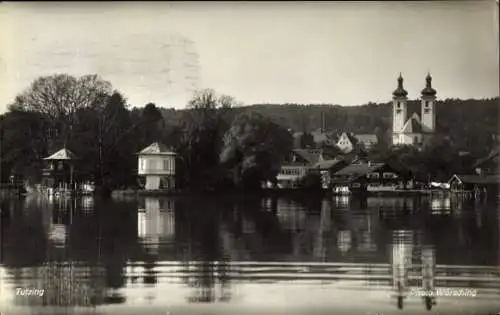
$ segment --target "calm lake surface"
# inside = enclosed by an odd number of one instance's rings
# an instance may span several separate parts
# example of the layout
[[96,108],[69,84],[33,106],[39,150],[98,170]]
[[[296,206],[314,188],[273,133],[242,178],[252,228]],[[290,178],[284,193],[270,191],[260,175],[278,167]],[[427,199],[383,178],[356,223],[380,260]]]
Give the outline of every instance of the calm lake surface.
[[[226,198],[208,197],[148,198],[116,201],[104,201],[88,197],[76,199],[53,199],[31,198],[3,200],[0,206],[10,212],[10,218],[2,220],[0,262],[0,314],[255,314],[494,314],[500,311],[500,212],[496,203],[440,196],[421,198],[368,198],[332,197],[321,200],[317,197],[288,198]],[[395,287],[395,267],[405,265],[408,273],[408,290],[416,290],[429,280],[436,288],[463,289],[469,289],[469,296],[438,296],[432,310],[427,311],[421,297],[409,293],[402,309],[398,309]],[[430,261],[435,263],[430,273],[426,269]]]

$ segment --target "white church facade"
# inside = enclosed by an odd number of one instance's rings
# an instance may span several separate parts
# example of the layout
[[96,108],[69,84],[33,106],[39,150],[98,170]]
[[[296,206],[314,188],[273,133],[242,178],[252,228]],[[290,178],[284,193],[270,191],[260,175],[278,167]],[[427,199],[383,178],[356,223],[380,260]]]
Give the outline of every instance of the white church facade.
[[436,102],[436,90],[432,88],[432,78],[429,73],[426,78],[426,86],[421,92],[421,114],[413,113],[407,119],[407,97],[408,93],[403,86],[403,79],[400,73],[398,80],[398,87],[393,93],[393,108],[392,145],[421,145],[431,136],[435,133],[436,121],[435,100]]

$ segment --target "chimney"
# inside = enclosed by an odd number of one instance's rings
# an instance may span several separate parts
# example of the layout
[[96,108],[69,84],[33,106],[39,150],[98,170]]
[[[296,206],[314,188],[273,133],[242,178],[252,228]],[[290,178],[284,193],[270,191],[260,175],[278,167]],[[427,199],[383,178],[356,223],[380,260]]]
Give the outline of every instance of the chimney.
[[322,124],[321,131],[322,133],[326,132],[326,121],[325,116],[323,111],[322,110],[321,117],[321,121],[322,119],[321,124]]

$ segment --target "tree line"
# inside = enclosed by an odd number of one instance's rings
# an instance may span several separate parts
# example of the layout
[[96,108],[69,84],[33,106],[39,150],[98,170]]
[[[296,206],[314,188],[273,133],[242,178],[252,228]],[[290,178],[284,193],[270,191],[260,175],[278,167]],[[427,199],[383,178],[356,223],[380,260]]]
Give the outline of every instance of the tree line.
[[[391,104],[369,104],[351,107],[333,105],[265,104],[242,106],[233,97],[217,93],[210,89],[198,91],[183,110],[169,109],[150,103],[140,108],[131,106],[122,92],[115,90],[112,84],[95,75],[76,77],[65,74],[39,77],[9,105],[9,110],[0,117],[1,181],[6,182],[13,173],[34,182],[39,181],[43,158],[64,146],[77,155],[78,176],[114,188],[137,185],[137,152],[156,140],[170,146],[180,155],[181,171],[180,185],[193,190],[218,189],[233,187],[258,188],[262,180],[273,180],[279,171],[280,164],[293,147],[292,131],[312,132],[326,124],[328,130],[378,134],[379,144],[369,151],[357,146],[357,152],[375,159],[391,160],[426,176],[443,178],[453,172],[468,169],[474,159],[485,155],[496,144],[492,136],[497,134],[498,120],[498,99],[472,100],[446,100],[436,103],[438,135],[421,151],[411,147],[392,148],[388,145],[391,126]],[[409,101],[409,112],[417,111],[420,105],[418,101]],[[325,151],[335,152],[335,148],[325,146]]]
[[230,108],[239,104],[231,97],[208,89],[197,92],[182,111],[163,111],[153,103],[146,104],[143,108],[131,107],[122,93],[114,89],[111,84],[95,75],[76,77],[64,74],[58,74],[37,79],[9,105],[9,110],[0,117],[1,180],[8,181],[10,176],[15,174],[34,183],[40,181],[43,158],[64,147],[73,152],[78,158],[75,162],[78,172],[75,179],[92,179],[99,185],[104,185],[110,188],[131,187],[137,185],[137,152],[155,141],[171,146],[180,156],[182,174],[179,184],[192,190],[216,189],[222,187],[257,187],[262,180],[273,179],[279,170],[281,160],[291,149],[291,136],[286,129],[256,111],[245,111],[234,116]]

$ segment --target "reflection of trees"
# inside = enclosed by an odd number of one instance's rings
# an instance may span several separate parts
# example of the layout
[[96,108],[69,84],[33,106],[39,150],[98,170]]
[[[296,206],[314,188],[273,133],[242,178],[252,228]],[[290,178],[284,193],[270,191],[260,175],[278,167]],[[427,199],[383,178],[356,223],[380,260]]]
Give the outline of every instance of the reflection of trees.
[[186,284],[190,287],[195,289],[192,294],[188,299],[191,302],[211,302],[217,300],[228,300],[230,297],[229,293],[228,264],[225,252],[233,250],[232,248],[223,248],[221,229],[224,213],[227,209],[217,207],[218,204],[204,201],[202,208],[192,205],[183,212],[183,216],[178,218],[181,226],[176,231],[176,238],[184,243],[183,254],[183,270],[187,275],[184,279]]
[[[97,208],[106,210],[97,212],[90,209],[84,212],[74,205],[82,205],[78,200],[63,201],[31,198],[27,200],[23,208],[17,208],[11,224],[2,236],[3,256],[3,264],[13,269],[14,279],[17,287],[45,288],[44,297],[16,297],[15,303],[34,305],[87,306],[115,302],[123,302],[123,297],[115,296],[104,300],[105,287],[118,288],[125,284],[124,268],[132,250],[134,249],[136,221],[134,210],[134,204],[97,202]],[[63,226],[66,232],[63,243],[55,242],[47,237],[54,227]],[[30,266],[20,271],[19,266]]]

